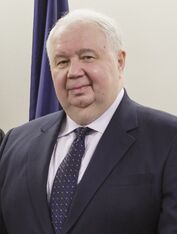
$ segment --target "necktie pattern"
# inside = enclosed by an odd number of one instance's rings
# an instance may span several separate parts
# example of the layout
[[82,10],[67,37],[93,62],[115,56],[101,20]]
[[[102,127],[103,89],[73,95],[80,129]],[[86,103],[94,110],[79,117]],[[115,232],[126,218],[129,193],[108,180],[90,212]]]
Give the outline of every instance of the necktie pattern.
[[55,231],[56,234],[60,234],[65,220],[67,219],[69,210],[77,187],[77,183],[80,166],[82,157],[85,151],[85,142],[84,144],[86,134],[87,134],[90,129],[89,128],[79,127],[74,131],[76,135],[76,136],[69,150],[69,151],[63,160],[57,171],[53,184],[50,200],[50,205],[52,221]]

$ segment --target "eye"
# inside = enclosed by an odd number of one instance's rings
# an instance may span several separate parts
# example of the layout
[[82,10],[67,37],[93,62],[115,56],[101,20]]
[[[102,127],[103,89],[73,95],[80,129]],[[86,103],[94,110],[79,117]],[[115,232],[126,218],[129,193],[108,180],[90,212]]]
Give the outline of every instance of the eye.
[[94,56],[90,55],[84,55],[80,58],[84,61],[87,62],[91,62],[96,58]]
[[57,63],[56,63],[59,68],[63,68],[67,66],[69,62],[70,61],[66,59],[62,59],[62,60],[57,61]]

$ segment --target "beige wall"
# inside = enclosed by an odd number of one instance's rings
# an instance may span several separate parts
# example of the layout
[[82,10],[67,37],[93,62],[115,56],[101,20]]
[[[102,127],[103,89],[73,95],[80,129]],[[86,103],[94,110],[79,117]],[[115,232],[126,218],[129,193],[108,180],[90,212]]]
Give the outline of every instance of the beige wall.
[[[86,0],[69,0],[70,9],[81,8],[90,8],[102,11],[117,19],[120,23],[124,32],[124,36],[127,54],[127,58],[125,75],[126,79],[126,85],[129,95],[139,102],[143,104],[167,111],[177,115],[177,26],[177,0],[116,0],[98,0],[94,1]],[[6,131],[12,127],[16,126],[28,121],[29,97],[29,91],[31,52],[32,24],[33,16],[33,0],[25,1],[21,0],[8,2],[8,1],[2,1],[0,9],[0,26],[1,30],[0,57],[0,108],[1,112],[0,117],[0,127]]]
[[127,58],[125,75],[126,79],[126,85],[129,95],[139,102],[143,104],[167,111],[177,115],[177,0],[129,0],[98,0],[94,1],[86,0],[70,0],[70,9],[81,8],[92,8],[103,12],[115,18],[120,24],[124,33],[125,45],[127,53]]
[[25,0],[20,0],[6,1],[0,0],[0,27],[1,31],[0,36],[0,127],[5,131],[13,127],[21,124],[28,120],[29,98],[29,85],[30,75],[31,53],[32,30],[33,16],[33,0],[23,1]]

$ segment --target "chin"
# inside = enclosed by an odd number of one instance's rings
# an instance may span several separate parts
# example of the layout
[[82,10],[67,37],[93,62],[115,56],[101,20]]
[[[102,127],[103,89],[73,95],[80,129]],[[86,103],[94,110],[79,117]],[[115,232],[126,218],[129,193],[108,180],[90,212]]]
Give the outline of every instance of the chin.
[[82,98],[77,98],[74,100],[72,100],[71,104],[73,107],[80,108],[88,108],[90,105],[90,107],[94,104],[95,100],[96,99],[90,98],[89,99],[85,97],[80,97]]

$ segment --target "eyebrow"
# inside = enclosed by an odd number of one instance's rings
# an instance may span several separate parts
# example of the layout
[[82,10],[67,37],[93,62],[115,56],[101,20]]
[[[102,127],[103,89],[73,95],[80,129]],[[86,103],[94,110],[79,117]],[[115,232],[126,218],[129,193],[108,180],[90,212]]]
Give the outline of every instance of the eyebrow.
[[60,52],[62,53],[56,54],[54,58],[56,59],[57,58],[61,58],[59,57],[63,58],[61,57],[67,57],[67,54],[64,52]]
[[80,49],[77,53],[77,54],[88,53],[86,52],[96,53],[95,50],[88,48],[82,48],[84,49]]
[[[92,53],[96,54],[96,51],[92,49],[88,48],[83,48],[79,50],[75,53],[78,55],[85,53]],[[63,51],[59,52],[59,53],[55,55],[54,59],[60,58],[64,58],[68,57],[67,53]]]
[[[77,51],[76,50],[76,54],[79,54],[89,52],[96,53],[95,50],[88,48],[83,48],[81,49]],[[63,57],[68,56],[66,55],[68,54],[63,51],[62,51],[58,54],[56,54],[56,57]]]

